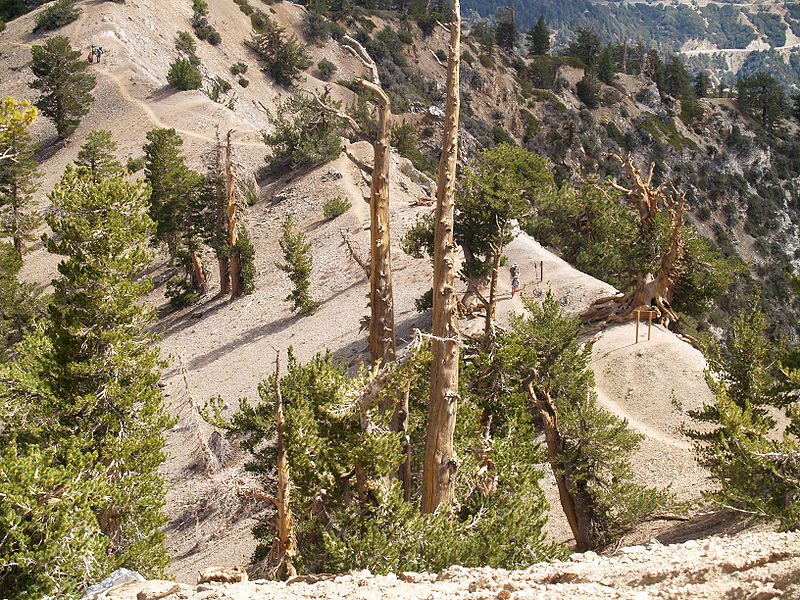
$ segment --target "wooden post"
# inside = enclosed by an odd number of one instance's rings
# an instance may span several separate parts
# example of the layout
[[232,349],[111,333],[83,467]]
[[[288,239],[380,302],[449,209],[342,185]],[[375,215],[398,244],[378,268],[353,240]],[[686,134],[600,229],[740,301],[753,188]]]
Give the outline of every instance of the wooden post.
[[640,312],[637,308],[637,310],[635,310],[636,316],[635,337],[635,343],[639,344],[638,343],[639,325],[640,316]]
[[651,337],[651,328],[652,324],[653,312],[651,309],[648,313],[649,318],[648,325],[648,341],[650,341]]
[[543,282],[543,260],[540,260],[540,283]]

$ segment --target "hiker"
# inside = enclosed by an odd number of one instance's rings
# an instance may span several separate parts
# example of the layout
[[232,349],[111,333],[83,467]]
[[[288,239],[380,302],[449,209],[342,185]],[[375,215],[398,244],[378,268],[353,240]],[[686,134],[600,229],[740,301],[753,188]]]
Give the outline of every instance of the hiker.
[[99,63],[101,62],[101,57],[104,52],[101,46],[98,46],[96,50],[95,49],[96,58],[96,62]]
[[95,50],[94,45],[92,45],[88,57],[88,63],[91,64],[95,61],[94,60]]
[[510,267],[511,283],[512,292],[511,297],[513,298],[515,294],[519,291],[520,285],[519,275],[520,271],[517,263],[515,263]]

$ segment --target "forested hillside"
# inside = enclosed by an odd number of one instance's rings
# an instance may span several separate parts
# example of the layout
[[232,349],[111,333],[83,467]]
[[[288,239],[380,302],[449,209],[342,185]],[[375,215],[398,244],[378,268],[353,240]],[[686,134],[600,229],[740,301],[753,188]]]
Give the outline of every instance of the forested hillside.
[[[516,23],[521,32],[528,32],[542,15],[555,33],[554,42],[560,47],[574,39],[575,31],[582,28],[591,28],[606,42],[641,44],[646,48],[654,48],[664,55],[678,52],[692,71],[706,70],[717,79],[730,84],[740,75],[748,76],[760,71],[768,72],[789,89],[796,91],[800,86],[800,49],[796,46],[800,32],[800,4],[782,1],[756,4],[711,2],[702,5],[686,2],[670,4],[643,2],[622,3],[585,0],[570,0],[563,2],[545,0],[541,2],[514,2]],[[468,0],[462,6],[478,18],[494,18],[499,10],[503,13],[508,4],[503,2],[475,2]]]
[[190,583],[208,566],[245,566],[251,576],[279,579],[368,569],[375,573],[439,571],[454,565],[511,569],[656,538],[666,543],[749,527],[798,529],[800,342],[797,265],[800,261],[798,104],[768,72],[739,78],[731,88],[716,86],[708,73],[692,75],[678,57],[628,39],[604,40],[600,22],[570,31],[560,48],[550,34],[557,26],[538,15],[530,34],[520,38],[507,10],[495,21],[460,22],[459,3],[236,0],[56,0],[0,3],[6,22],[0,36],[0,340],[0,598],[75,597],[120,567]]

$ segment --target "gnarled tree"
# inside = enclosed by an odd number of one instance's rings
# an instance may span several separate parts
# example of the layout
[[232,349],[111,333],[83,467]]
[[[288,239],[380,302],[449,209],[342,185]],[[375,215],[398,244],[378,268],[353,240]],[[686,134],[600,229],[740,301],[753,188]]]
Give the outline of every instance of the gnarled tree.
[[459,351],[458,300],[454,284],[454,253],[455,245],[453,241],[456,167],[458,148],[458,130],[460,103],[459,84],[461,15],[459,0],[453,0],[454,17],[451,24],[448,68],[446,109],[442,153],[440,161],[437,189],[437,204],[435,216],[433,300],[433,330],[430,399],[422,482],[422,513],[433,513],[443,503],[446,509],[454,498],[455,473],[458,465],[453,444],[458,398]]
[[630,155],[624,158],[618,154],[613,154],[620,162],[632,181],[630,189],[613,183],[614,188],[620,191],[624,200],[638,215],[639,236],[643,246],[660,248],[660,255],[655,257],[646,256],[643,252],[637,269],[629,273],[630,280],[623,293],[594,301],[587,311],[580,316],[583,324],[601,327],[611,322],[621,322],[634,318],[636,310],[642,307],[656,307],[660,323],[666,327],[678,318],[671,305],[671,288],[680,274],[679,264],[684,252],[683,217],[685,197],[673,188],[671,192],[665,192],[667,183],[654,187],[652,182],[655,163],[651,164],[647,177],[634,165]]

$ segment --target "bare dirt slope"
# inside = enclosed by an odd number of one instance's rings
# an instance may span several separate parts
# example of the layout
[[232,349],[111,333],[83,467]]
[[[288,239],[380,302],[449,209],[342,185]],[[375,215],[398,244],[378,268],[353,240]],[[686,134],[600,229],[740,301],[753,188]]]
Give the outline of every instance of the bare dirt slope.
[[[366,311],[367,280],[342,241],[343,230],[366,258],[368,245],[368,184],[360,168],[343,154],[337,161],[288,180],[274,181],[262,189],[263,199],[245,211],[256,250],[256,292],[234,301],[214,298],[218,284],[212,270],[212,292],[195,307],[170,313],[163,298],[164,265],[156,264],[153,273],[159,286],[146,300],[160,309],[161,346],[170,363],[162,379],[172,411],[181,418],[168,437],[169,459],[163,468],[171,486],[167,500],[169,549],[174,559],[171,572],[179,581],[194,581],[196,571],[204,566],[247,564],[254,545],[249,528],[266,513],[264,505],[241,503],[236,491],[254,486],[243,471],[241,453],[216,441],[213,430],[197,412],[212,396],[221,395],[231,413],[240,397],[257,398],[257,384],[273,371],[275,354],[291,346],[302,361],[327,348],[348,362],[363,361],[368,340],[358,324]],[[198,92],[176,92],[165,86],[176,31],[190,30],[191,2],[130,1],[121,4],[88,0],[80,3],[82,17],[55,33],[70,35],[74,47],[87,52],[91,42],[106,48],[102,64],[91,66],[98,82],[93,106],[68,144],[55,143],[53,127],[41,118],[33,131],[42,148],[39,153],[44,177],[38,194],[44,208],[47,195],[91,129],[111,129],[119,145],[119,159],[140,155],[146,132],[153,127],[175,127],[182,136],[189,165],[200,169],[202,154],[215,139],[216,130],[234,129],[235,154],[241,176],[250,175],[262,162],[267,149],[260,142],[260,130],[270,127],[264,107],[271,108],[282,90],[272,85],[242,42],[250,35],[249,21],[231,0],[211,2],[211,22],[220,30],[224,43],[216,48],[198,41],[198,51],[207,79],[218,75],[232,80],[227,68],[238,60],[248,63],[249,87],[236,89],[233,111]],[[600,401],[647,437],[634,466],[637,479],[657,486],[672,483],[682,498],[696,497],[705,482],[678,430],[682,417],[669,401],[673,388],[690,407],[710,398],[703,382],[703,360],[695,350],[666,331],[656,330],[651,341],[633,345],[632,324],[608,330],[595,344],[594,361]],[[395,157],[391,174],[393,252],[398,343],[408,340],[414,327],[429,327],[429,316],[416,313],[413,301],[430,287],[430,261],[412,259],[401,252],[397,241],[419,214],[432,209],[410,204],[426,194],[413,170]],[[506,249],[511,261],[521,265],[523,292],[540,299],[549,286],[567,310],[576,314],[597,297],[614,291],[611,287],[572,268],[527,236],[521,235]],[[276,267],[280,224],[291,213],[312,242],[315,267],[311,293],[324,304],[312,317],[293,316],[284,300],[290,282]],[[35,12],[12,22],[0,36],[0,93],[30,98],[30,46],[42,39],[31,34]],[[26,256],[24,277],[45,284],[55,275],[56,260],[38,246]],[[350,79],[361,68],[337,45],[313,48],[315,62],[324,55],[340,64],[339,76]],[[512,298],[506,272],[501,280],[498,318],[524,310],[520,296]],[[333,221],[322,218],[322,203],[335,194],[349,198],[354,207]],[[273,7],[280,22],[296,32],[304,8],[281,2]],[[556,540],[570,539],[553,489],[546,490],[554,508],[550,528]],[[372,149],[363,142],[348,145],[348,153],[369,164]],[[464,332],[482,327],[480,319],[463,322]],[[319,86],[312,70],[302,87]],[[420,64],[436,60],[420,50]],[[336,85],[334,92],[344,98],[350,93]]]

